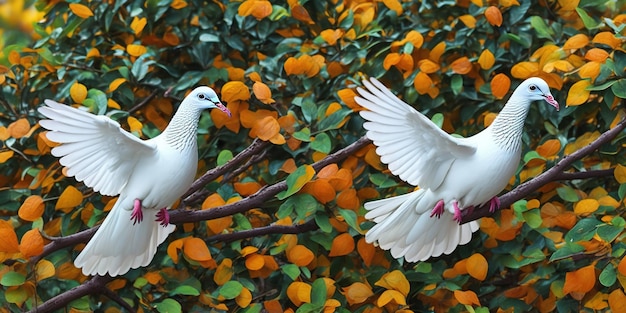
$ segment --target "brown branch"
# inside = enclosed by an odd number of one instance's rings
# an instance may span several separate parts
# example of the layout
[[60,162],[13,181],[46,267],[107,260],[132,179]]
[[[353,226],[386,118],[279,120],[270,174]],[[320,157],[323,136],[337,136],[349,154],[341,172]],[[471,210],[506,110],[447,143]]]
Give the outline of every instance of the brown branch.
[[555,181],[560,181],[577,180],[582,179],[597,178],[610,176],[614,176],[614,167],[609,169],[600,170],[596,170],[581,172],[566,172],[558,173],[554,178]]
[[[568,168],[576,161],[590,154],[604,144],[607,143],[613,139],[626,128],[626,119],[622,119],[615,127],[603,133],[595,140],[586,146],[578,150],[571,154],[564,157],[554,166],[545,172],[530,180],[518,186],[509,192],[499,197],[501,204],[500,208],[505,208],[517,201],[524,198],[542,186],[553,181],[560,180],[564,177],[579,177],[579,173],[575,176],[566,174],[564,171]],[[470,212],[466,209],[463,216],[462,223],[466,223],[486,216],[490,216],[489,205],[484,205]]]
[[209,242],[213,242],[217,241],[224,242],[230,242],[236,240],[261,236],[272,234],[297,234],[315,230],[319,228],[314,219],[311,219],[302,224],[286,225],[272,225],[246,230],[231,233],[219,234],[210,237],[206,239]]
[[[58,295],[46,301],[29,312],[32,313],[47,313],[62,309],[70,302],[77,299],[91,294],[100,293],[106,293],[106,284],[114,279],[109,276],[96,276],[84,283]],[[117,302],[130,312],[135,312],[129,305],[122,301],[122,303]]]
[[144,99],[139,103],[127,111],[130,115],[131,114],[135,112],[144,106],[150,101],[155,98],[159,91],[158,89],[155,89]]

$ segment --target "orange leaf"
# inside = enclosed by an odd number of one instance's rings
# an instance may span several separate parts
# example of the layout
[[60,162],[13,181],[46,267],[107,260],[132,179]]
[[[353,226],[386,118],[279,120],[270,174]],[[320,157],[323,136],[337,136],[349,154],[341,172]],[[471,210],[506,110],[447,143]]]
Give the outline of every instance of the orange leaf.
[[385,70],[389,70],[391,67],[392,66],[396,64],[400,61],[400,54],[398,53],[392,52],[394,53],[389,53],[385,58],[383,62],[383,67]]
[[418,93],[422,95],[428,93],[429,91],[433,86],[433,82],[431,78],[424,72],[420,71],[416,76],[414,82],[414,86]]
[[475,253],[467,259],[466,267],[469,275],[476,279],[482,281],[486,278],[488,270],[488,263],[486,259],[483,255],[479,253]]
[[554,156],[559,152],[561,148],[561,144],[559,140],[557,139],[550,139],[545,142],[536,148],[536,152],[540,155],[545,158],[549,158]]
[[464,57],[462,57],[457,59],[451,63],[451,67],[454,72],[458,74],[466,74],[470,72],[472,68],[472,64],[469,59],[470,58]]
[[467,291],[455,290],[454,292],[454,296],[461,304],[468,305],[476,305],[480,306],[480,302],[477,296],[473,291],[469,290]]
[[114,80],[109,84],[109,92],[112,92],[118,89],[120,85],[126,82],[126,79],[124,78],[118,78]]
[[301,4],[297,3],[296,4],[292,4],[290,8],[291,9],[291,13],[294,18],[302,22],[304,22],[308,24],[314,24],[314,23],[309,14],[307,10]]
[[496,26],[498,27],[502,25],[503,19],[501,11],[496,7],[494,6],[490,6],[490,7],[486,9],[485,13],[484,13],[487,20],[492,26]]
[[147,18],[144,17],[140,18],[137,16],[135,16],[132,21],[130,27],[135,35],[139,35],[147,24]]
[[502,99],[508,92],[510,88],[511,84],[511,82],[508,76],[502,73],[498,73],[500,74],[495,75],[492,80],[490,84],[492,93],[497,99]]
[[420,48],[422,45],[424,41],[422,34],[417,31],[413,30],[411,30],[406,34],[405,39],[406,41],[411,42],[414,48]]
[[326,29],[320,33],[320,35],[324,41],[330,45],[335,45],[339,39],[343,36],[344,32],[342,29]]
[[584,47],[589,43],[589,39],[586,34],[581,34],[579,33],[569,38],[565,43],[562,48],[564,50],[579,49]]
[[487,49],[485,49],[481,54],[477,62],[483,70],[487,70],[491,68],[492,68],[495,63],[495,57],[491,51]]
[[566,102],[566,106],[576,106],[585,103],[588,99],[590,95],[590,91],[585,89],[591,85],[590,81],[586,80],[580,80],[572,85],[568,92],[568,94]]
[[257,247],[251,246],[247,246],[240,250],[241,255],[245,257],[254,253],[258,252],[259,249]]
[[315,257],[312,251],[307,248],[306,246],[302,245],[297,245],[287,251],[287,257],[290,262],[300,267],[309,265],[313,261]]
[[584,199],[578,202],[577,202],[574,208],[575,215],[576,214],[585,216],[596,211],[599,207],[600,205],[597,199]]
[[423,59],[418,62],[418,66],[421,71],[427,74],[429,74],[437,72],[440,68],[439,64],[436,63],[428,59]]
[[87,90],[86,86],[80,83],[76,82],[74,82],[70,88],[70,95],[74,102],[78,103],[82,103],[86,98],[88,93]]
[[268,141],[277,134],[278,134],[280,130],[280,126],[277,120],[272,116],[266,116],[256,122],[251,131],[251,134],[253,134],[260,139],[264,141]]
[[168,256],[172,259],[173,263],[177,265],[179,257],[178,255],[178,251],[182,250],[184,243],[185,238],[181,238],[173,241],[169,244],[167,248],[167,252]]
[[265,263],[265,258],[261,255],[256,253],[252,253],[252,254],[246,256],[245,264],[246,266],[249,270],[258,270],[262,269]]
[[357,250],[364,264],[369,267],[371,264],[375,255],[376,251],[376,247],[372,244],[366,242],[364,238],[365,237],[363,237],[358,240],[357,245]]
[[18,211],[18,216],[22,219],[30,222],[34,221],[38,219],[43,215],[45,206],[42,198],[38,195],[32,195],[27,197],[20,207]]
[[622,290],[621,288],[617,288],[609,294],[608,299],[608,305],[612,312],[626,312],[626,296]]
[[338,256],[342,256],[346,255],[350,253],[354,250],[355,246],[354,240],[352,236],[348,233],[342,233],[333,239],[331,249],[328,255],[331,257]]
[[475,28],[476,24],[476,19],[471,15],[467,14],[465,15],[459,16],[459,18],[463,23],[466,27],[471,28]]
[[24,258],[28,258],[39,255],[43,253],[44,247],[44,242],[40,232],[38,229],[31,229],[24,234],[21,240],[20,244],[19,249]]
[[601,32],[595,35],[592,41],[594,43],[604,44],[609,46],[613,49],[619,48],[618,47],[622,44],[620,39],[616,37],[614,33],[613,32],[605,31],[606,32]]
[[288,297],[296,306],[300,306],[304,303],[311,303],[311,292],[312,288],[309,284],[302,282],[295,281],[290,284],[287,288],[286,292]]
[[212,259],[210,252],[206,244],[203,240],[199,238],[192,237],[187,239],[184,243],[183,250],[184,254],[192,260],[197,261],[207,261]]
[[235,301],[239,307],[244,308],[245,308],[249,306],[252,300],[252,295],[249,289],[248,289],[244,287],[241,291],[241,292],[235,299]]
[[383,0],[384,5],[391,10],[395,12],[398,16],[402,14],[403,10],[401,3],[397,0]]
[[221,92],[222,100],[227,103],[235,101],[246,101],[250,99],[250,92],[247,86],[243,82],[239,81],[230,81],[223,85]]
[[300,63],[297,58],[291,57],[290,57],[285,61],[284,65],[285,73],[288,75],[298,75],[303,73],[302,66],[301,68]]
[[572,292],[586,293],[592,290],[594,286],[596,281],[595,268],[594,263],[574,271],[566,273],[565,282],[563,288],[563,293],[568,294]]
[[257,182],[251,181],[253,182],[237,182],[233,184],[233,186],[237,192],[241,195],[245,197],[255,193],[261,188],[261,185]]
[[372,289],[367,285],[363,283],[359,282],[355,282],[349,286],[342,288],[343,293],[349,305],[359,304],[364,302],[370,297],[374,295]]
[[69,185],[65,189],[59,197],[55,206],[55,209],[65,211],[64,209],[70,209],[75,207],[82,203],[83,199],[83,195],[76,187]]
[[4,221],[0,221],[0,238],[3,238],[0,241],[0,258],[2,257],[1,253],[15,253],[20,252],[20,248],[18,242],[17,235],[12,227],[8,222]]
[[268,16],[272,13],[272,6],[270,2],[266,0],[246,0],[239,6],[238,11],[239,16],[247,16],[251,15],[259,20],[264,18]]
[[591,49],[585,53],[585,59],[602,63],[609,57],[609,53],[603,49],[597,48],[593,48]]
[[267,85],[261,82],[255,82],[253,85],[253,92],[256,98],[260,101],[265,104],[271,104],[275,102],[275,100],[271,98],[273,96],[272,95],[271,91]]
[[582,66],[579,68],[578,75],[582,78],[588,78],[592,80],[593,81],[597,78],[600,73],[601,68],[601,64],[598,62],[592,61],[586,63]]
[[335,190],[328,180],[322,179],[317,179],[306,184],[303,188],[303,192],[308,193],[314,196],[319,203],[325,204],[335,199],[336,194]]
[[539,67],[538,63],[534,62],[521,62],[514,65],[511,70],[511,75],[516,78],[521,79],[525,79],[530,77],[536,73],[539,69]]
[[147,48],[145,46],[136,44],[129,44],[128,46],[127,44],[126,50],[130,56],[138,57],[146,53],[147,52]]
[[357,193],[355,189],[349,188],[351,189],[346,189],[340,192],[337,196],[336,202],[338,206],[345,209],[356,210],[360,207],[360,201],[358,198]]
[[[622,164],[617,164],[614,171],[614,176],[616,179],[618,183],[622,184],[626,183],[626,166],[620,165]],[[626,272],[623,274],[626,275]]]
[[25,118],[21,118],[11,123],[7,128],[7,130],[11,137],[18,139],[24,137],[29,133],[30,129],[30,125],[27,119]]
[[439,60],[441,56],[445,51],[446,47],[445,41],[441,41],[431,50],[428,57],[431,61],[435,62],[439,62]]
[[406,300],[404,295],[403,295],[399,292],[395,290],[386,290],[381,294],[377,300],[377,304],[379,307],[383,307],[393,301],[395,304],[400,305],[406,305]]
[[94,15],[92,11],[86,6],[78,3],[70,3],[69,6],[70,10],[76,15],[84,19],[90,17]]
[[410,290],[410,284],[406,277],[402,272],[398,270],[393,271],[385,274],[375,283],[376,286],[380,286],[385,288],[389,290],[395,290],[399,292],[406,297]]
[[354,99],[355,95],[356,97],[357,95],[354,90],[350,89],[342,89],[337,92],[337,94],[342,101],[344,103],[350,108],[354,110],[361,109],[362,109],[356,102]]

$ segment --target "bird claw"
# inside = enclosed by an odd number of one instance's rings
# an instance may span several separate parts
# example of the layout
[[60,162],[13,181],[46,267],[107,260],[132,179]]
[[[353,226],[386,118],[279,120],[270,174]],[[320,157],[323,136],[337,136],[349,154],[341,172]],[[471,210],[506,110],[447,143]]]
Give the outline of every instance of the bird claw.
[[143,218],[143,214],[142,209],[141,200],[137,199],[135,199],[133,209],[131,215],[131,220],[133,220],[133,225],[142,222]]
[[495,196],[489,200],[489,212],[492,213],[493,213],[500,208],[500,201],[498,197],[496,196]]
[[438,219],[443,214],[444,210],[444,204],[443,200],[439,200],[434,207],[431,212],[430,217],[436,216]]
[[457,202],[453,202],[454,213],[454,217],[453,218],[457,223],[461,224],[462,220],[462,214]]
[[164,227],[168,226],[169,224],[170,216],[166,208],[161,208],[157,214],[156,215],[156,220],[154,221],[160,222],[160,225]]

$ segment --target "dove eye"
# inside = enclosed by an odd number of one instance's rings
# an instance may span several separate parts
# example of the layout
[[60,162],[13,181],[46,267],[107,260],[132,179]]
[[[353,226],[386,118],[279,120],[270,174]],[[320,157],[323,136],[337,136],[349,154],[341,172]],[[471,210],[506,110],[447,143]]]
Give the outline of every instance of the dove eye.
[[534,91],[538,88],[534,85],[532,85],[528,88],[532,91]]
[[199,94],[198,97],[199,99],[204,100],[205,99],[205,95],[203,94]]

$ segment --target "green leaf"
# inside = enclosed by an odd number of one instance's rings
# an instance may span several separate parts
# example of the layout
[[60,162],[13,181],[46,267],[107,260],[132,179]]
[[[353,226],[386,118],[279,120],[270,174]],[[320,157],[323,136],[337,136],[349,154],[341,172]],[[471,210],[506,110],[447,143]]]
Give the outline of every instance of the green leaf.
[[524,163],[524,164],[528,164],[531,160],[538,159],[545,160],[539,153],[533,150],[531,150],[525,154],[523,159]]
[[221,150],[217,157],[217,158],[216,162],[218,166],[221,166],[225,164],[229,161],[233,159],[233,153],[229,150],[223,149],[225,150]]
[[323,279],[319,278],[314,281],[312,285],[311,296],[311,303],[314,304],[323,306],[325,303],[327,298],[327,294],[326,285]]
[[611,90],[615,96],[620,97],[618,98],[626,99],[626,78],[622,78],[618,80],[612,85],[611,86]]
[[522,215],[527,224],[532,228],[535,229],[541,226],[543,221],[541,217],[540,209],[533,209],[522,213]]
[[182,285],[177,287],[169,293],[171,294],[169,295],[180,295],[195,296],[199,296],[200,294],[200,290],[191,286],[187,285]]
[[338,211],[339,215],[343,217],[345,221],[349,226],[358,231],[360,231],[361,230],[357,222],[357,216],[355,212],[350,210],[340,209],[339,207]]
[[571,242],[566,242],[566,244],[562,246],[556,251],[554,252],[550,258],[550,262],[571,257],[571,256],[576,255],[583,251],[584,251],[584,247],[578,244]]
[[325,133],[321,133],[316,135],[314,140],[312,141],[310,145],[312,149],[326,154],[330,153],[331,149],[331,141],[329,136]]
[[0,280],[0,284],[3,286],[7,287],[16,286],[21,286],[25,281],[25,277],[23,274],[16,272],[8,272],[4,274]]
[[311,136],[310,129],[307,127],[306,127],[301,130],[293,133],[293,137],[299,140],[306,142],[310,142],[311,140]]
[[182,307],[180,303],[173,299],[169,298],[160,302],[155,305],[157,311],[161,313],[177,313],[182,312]]
[[615,266],[611,263],[609,263],[601,272],[599,276],[599,280],[602,285],[606,287],[612,287],[615,283],[617,279],[617,275],[615,270]]
[[369,175],[369,180],[377,186],[381,188],[387,188],[392,187],[398,185],[398,184],[395,179],[390,176],[380,173],[376,173]]
[[301,273],[301,272],[298,266],[294,264],[285,264],[281,266],[282,273],[283,272],[284,273],[293,280],[295,281],[299,276]]
[[454,95],[457,95],[461,93],[463,89],[463,77],[460,75],[453,75],[451,81],[450,86]]
[[20,304],[27,300],[29,297],[28,293],[24,287],[21,287],[17,288],[9,289],[4,292],[4,296],[7,302],[15,304]]
[[593,218],[586,218],[581,220],[566,234],[564,238],[566,242],[571,242],[586,241],[591,239],[595,235],[597,226],[603,223]]
[[140,277],[138,278],[137,278],[133,284],[133,287],[139,289],[140,289],[146,285],[147,285],[148,281],[146,278]]
[[611,242],[617,238],[624,230],[624,226],[618,226],[610,225],[604,224],[606,225],[602,225],[598,226],[597,231],[598,236],[604,240],[605,241],[610,243]]
[[233,299],[240,295],[242,291],[243,287],[243,286],[240,282],[231,280],[227,282],[219,288],[219,295],[223,296],[226,299]]
[[316,214],[315,217],[315,222],[322,232],[326,233],[330,233],[333,229],[332,226],[329,221],[329,217],[325,214]]
[[563,186],[558,188],[557,187],[557,192],[560,198],[568,202],[576,202],[580,200],[580,199],[578,195],[574,189],[568,186]]
[[540,38],[553,39],[554,33],[554,31],[550,28],[542,17],[538,16],[532,16],[530,19],[530,23],[532,27],[536,33],[538,38]]
[[292,195],[297,192],[308,182],[314,177],[315,171],[311,165],[302,165],[292,173],[286,178],[287,190],[281,192],[277,194],[277,199],[282,200]]
[[437,113],[432,116],[431,120],[438,128],[442,128],[443,127],[444,119],[444,115],[441,113]]
[[584,25],[588,30],[592,30],[601,27],[604,23],[598,22],[591,17],[584,9],[576,7],[576,11],[581,18],[582,21]]

